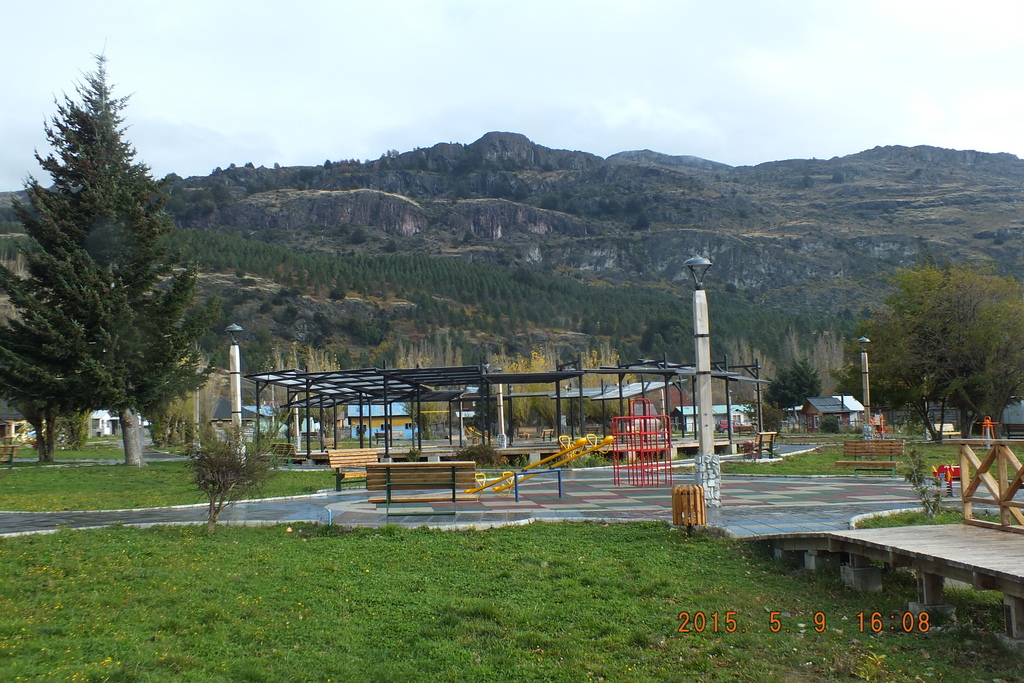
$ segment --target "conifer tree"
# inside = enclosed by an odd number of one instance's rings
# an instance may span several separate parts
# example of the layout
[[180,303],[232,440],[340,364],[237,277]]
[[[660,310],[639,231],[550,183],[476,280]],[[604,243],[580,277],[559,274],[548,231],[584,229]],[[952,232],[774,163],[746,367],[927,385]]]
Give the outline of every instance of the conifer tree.
[[[141,414],[202,383],[199,351],[196,342],[216,316],[216,302],[190,314],[196,289],[197,268],[172,268],[163,240],[173,227],[164,213],[159,183],[152,178],[147,166],[135,160],[136,151],[124,138],[122,112],[127,98],[112,98],[103,56],[99,56],[96,67],[76,89],[80,102],[66,96],[45,131],[53,153],[35,157],[53,181],[48,189],[31,177],[26,185],[30,206],[14,205],[29,240],[24,252],[28,272],[22,275],[0,266],[0,288],[7,292],[18,315],[0,327],[0,392],[16,403],[30,406],[51,422],[57,415],[100,408],[116,411],[121,419],[126,464],[142,465]],[[53,441],[42,434],[41,459],[52,458]]]

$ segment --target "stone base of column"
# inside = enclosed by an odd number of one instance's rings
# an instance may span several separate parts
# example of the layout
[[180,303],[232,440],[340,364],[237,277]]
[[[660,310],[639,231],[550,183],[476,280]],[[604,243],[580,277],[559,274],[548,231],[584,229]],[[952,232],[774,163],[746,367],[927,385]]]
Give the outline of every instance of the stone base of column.
[[840,567],[840,576],[842,581],[846,586],[855,590],[876,592],[882,589],[881,569],[878,567],[855,567],[844,565]]

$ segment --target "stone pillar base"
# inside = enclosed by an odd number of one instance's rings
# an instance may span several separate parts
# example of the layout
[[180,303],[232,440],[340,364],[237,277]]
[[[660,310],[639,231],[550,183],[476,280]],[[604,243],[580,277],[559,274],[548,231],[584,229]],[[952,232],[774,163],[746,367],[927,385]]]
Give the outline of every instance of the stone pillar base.
[[876,592],[882,589],[881,569],[878,567],[855,567],[844,565],[840,567],[840,576],[842,581],[846,586],[855,590]]
[[1008,638],[1017,639],[1024,639],[1024,599],[1011,595],[1004,594],[1003,600],[1004,606],[1005,634]]
[[834,553],[822,550],[809,550],[804,552],[804,567],[808,570],[815,570],[823,568],[833,570],[839,567],[840,557],[839,553]]
[[774,558],[787,564],[794,565],[802,561],[801,553],[797,551],[786,550],[776,547],[772,549]]
[[907,611],[917,616],[924,612],[928,613],[930,617],[937,618],[952,622],[956,621],[955,607],[950,604],[924,604],[917,602],[909,602],[907,606]]

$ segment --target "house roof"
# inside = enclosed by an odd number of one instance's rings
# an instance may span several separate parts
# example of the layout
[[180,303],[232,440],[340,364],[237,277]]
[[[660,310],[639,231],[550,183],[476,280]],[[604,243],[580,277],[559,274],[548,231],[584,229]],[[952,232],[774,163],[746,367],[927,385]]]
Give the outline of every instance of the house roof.
[[808,397],[801,409],[802,410],[809,405],[822,414],[832,414],[841,413],[860,412],[864,410],[864,406],[858,401],[851,396],[832,396],[828,397]]
[[[229,421],[232,419],[231,412],[231,404],[229,400],[222,397],[218,398],[211,414],[211,421]],[[242,420],[250,420],[254,419],[256,412],[256,406],[242,406]],[[274,414],[274,409],[270,406],[262,406],[259,412],[264,417],[272,417]]]
[[25,419],[22,413],[7,403],[0,401],[0,420],[15,421],[20,421]]

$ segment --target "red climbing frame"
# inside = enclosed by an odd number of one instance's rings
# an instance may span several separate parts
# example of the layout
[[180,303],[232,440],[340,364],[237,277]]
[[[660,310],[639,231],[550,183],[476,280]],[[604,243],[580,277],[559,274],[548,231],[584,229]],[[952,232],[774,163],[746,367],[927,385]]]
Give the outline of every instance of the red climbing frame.
[[667,415],[655,415],[651,401],[647,399],[635,399],[630,401],[629,416],[613,418],[612,431],[615,441],[612,447],[614,479],[615,485],[621,485],[621,470],[625,469],[628,483],[639,487],[672,484],[672,458],[673,452],[669,419]]

